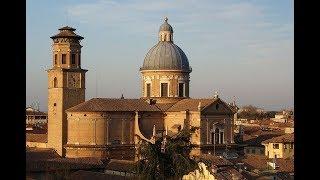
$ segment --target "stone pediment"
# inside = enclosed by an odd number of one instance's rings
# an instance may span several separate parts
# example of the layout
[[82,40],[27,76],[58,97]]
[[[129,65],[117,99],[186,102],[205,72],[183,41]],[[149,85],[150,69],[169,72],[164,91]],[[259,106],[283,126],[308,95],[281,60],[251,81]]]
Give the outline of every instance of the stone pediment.
[[201,112],[203,114],[229,114],[233,115],[234,114],[230,107],[224,102],[222,100],[218,99],[219,100],[215,101],[212,103],[203,108]]

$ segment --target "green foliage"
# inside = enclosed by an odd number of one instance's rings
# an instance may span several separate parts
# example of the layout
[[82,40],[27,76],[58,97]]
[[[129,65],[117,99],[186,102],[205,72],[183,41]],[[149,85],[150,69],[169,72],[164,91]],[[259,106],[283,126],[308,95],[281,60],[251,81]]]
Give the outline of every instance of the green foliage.
[[180,178],[184,175],[193,170],[198,166],[195,161],[189,157],[189,155],[193,147],[190,141],[191,134],[195,130],[188,130],[184,129],[173,138],[167,137],[167,141],[166,150],[163,154],[161,151],[161,144],[164,138],[160,138],[153,144],[147,142],[143,142],[140,147],[140,151],[142,159],[137,163],[137,172],[145,179],[165,179]]

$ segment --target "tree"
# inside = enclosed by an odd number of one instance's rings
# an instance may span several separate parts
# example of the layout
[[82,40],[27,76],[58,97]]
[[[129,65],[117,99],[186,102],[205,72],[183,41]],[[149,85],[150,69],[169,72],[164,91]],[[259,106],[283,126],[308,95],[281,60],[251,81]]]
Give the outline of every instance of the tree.
[[191,133],[193,133],[195,129],[183,129],[174,137],[166,137],[167,142],[165,152],[161,152],[161,146],[164,138],[160,138],[156,140],[155,145],[148,142],[142,142],[140,148],[140,152],[142,159],[138,161],[137,166],[137,173],[141,175],[143,179],[161,179],[180,178],[184,175],[197,168],[197,164],[189,155],[193,147],[190,141],[191,137]]

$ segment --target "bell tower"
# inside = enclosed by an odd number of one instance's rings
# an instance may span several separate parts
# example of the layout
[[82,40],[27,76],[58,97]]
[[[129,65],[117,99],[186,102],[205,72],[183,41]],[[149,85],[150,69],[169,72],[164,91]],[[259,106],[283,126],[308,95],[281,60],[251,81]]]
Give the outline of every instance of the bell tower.
[[67,143],[67,116],[65,110],[85,101],[85,74],[87,70],[81,68],[81,47],[80,42],[83,38],[74,32],[76,29],[67,26],[59,29],[59,33],[50,37],[53,41],[52,48],[52,68],[47,70],[48,74],[48,147],[55,149],[60,156],[65,156],[65,150],[63,146]]

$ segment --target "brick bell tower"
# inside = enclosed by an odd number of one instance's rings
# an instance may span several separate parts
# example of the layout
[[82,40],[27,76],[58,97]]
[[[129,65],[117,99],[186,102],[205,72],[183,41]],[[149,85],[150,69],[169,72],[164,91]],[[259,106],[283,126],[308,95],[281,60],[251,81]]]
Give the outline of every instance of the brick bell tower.
[[53,40],[52,46],[53,52],[52,68],[47,70],[48,74],[48,147],[56,150],[59,155],[65,156],[65,150],[63,146],[67,143],[67,115],[65,110],[85,101],[85,74],[87,70],[81,68],[81,49],[80,40],[85,39],[74,32],[76,29],[67,26],[59,29],[59,33],[49,38]]

